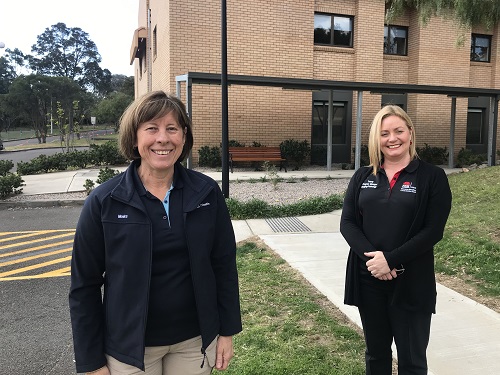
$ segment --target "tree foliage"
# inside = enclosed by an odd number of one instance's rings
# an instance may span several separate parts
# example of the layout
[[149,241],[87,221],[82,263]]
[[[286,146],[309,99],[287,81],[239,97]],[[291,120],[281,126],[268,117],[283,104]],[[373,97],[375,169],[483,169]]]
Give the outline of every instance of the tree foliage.
[[86,97],[84,92],[77,83],[70,79],[65,77],[53,77],[32,74],[27,76],[22,75],[16,78],[9,87],[9,93],[2,95],[2,111],[9,119],[12,122],[19,126],[28,127],[33,129],[40,143],[45,143],[51,116],[55,117],[57,107],[62,108],[65,114],[64,119],[64,124],[69,124],[70,129],[74,121],[74,102],[83,100]]
[[33,55],[28,57],[30,68],[38,74],[63,77],[69,78],[77,82],[82,88],[86,88],[98,93],[105,93],[109,91],[111,79],[111,72],[100,68],[101,57],[95,44],[89,37],[89,35],[80,28],[69,28],[63,23],[58,23],[47,29],[37,37],[37,42],[32,47],[31,51]]
[[127,107],[133,100],[133,96],[130,96],[122,92],[114,92],[99,102],[96,113],[97,113],[97,119],[99,123],[110,123],[114,124],[116,129],[118,126],[119,120],[122,114]]
[[483,26],[488,29],[492,29],[500,20],[500,0],[386,0],[386,17],[389,22],[401,15],[408,9],[416,9],[420,17],[421,21],[425,24],[432,16],[438,16],[455,19],[461,27],[468,28],[476,26]]

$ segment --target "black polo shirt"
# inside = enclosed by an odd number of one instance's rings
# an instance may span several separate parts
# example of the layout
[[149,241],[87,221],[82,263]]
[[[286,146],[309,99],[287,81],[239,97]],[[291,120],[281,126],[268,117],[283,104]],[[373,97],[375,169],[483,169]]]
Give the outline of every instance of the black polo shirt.
[[151,275],[145,342],[146,346],[158,346],[171,345],[200,335],[194,292],[190,268],[190,263],[184,228],[182,205],[183,185],[174,172],[173,188],[170,192],[168,206],[170,210],[167,214],[165,204],[146,190],[135,170],[134,177],[135,185],[152,223],[153,243]]
[[[363,222],[363,232],[372,245],[379,251],[389,252],[403,244],[411,227],[416,207],[416,196],[418,189],[416,185],[419,160],[415,159],[397,175],[392,188],[383,168],[379,169],[377,175],[370,174],[362,184],[359,199],[359,206]],[[368,271],[365,263],[361,262],[361,275],[373,279]]]

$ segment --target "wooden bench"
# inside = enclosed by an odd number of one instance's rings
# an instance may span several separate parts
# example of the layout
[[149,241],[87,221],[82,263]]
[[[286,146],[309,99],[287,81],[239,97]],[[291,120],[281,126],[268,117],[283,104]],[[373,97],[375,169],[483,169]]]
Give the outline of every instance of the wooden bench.
[[277,147],[229,147],[229,164],[230,162],[231,174],[233,171],[233,166],[234,162],[250,162],[261,161],[280,162],[280,172],[283,167],[287,173],[286,158],[281,157],[281,151],[279,146]]

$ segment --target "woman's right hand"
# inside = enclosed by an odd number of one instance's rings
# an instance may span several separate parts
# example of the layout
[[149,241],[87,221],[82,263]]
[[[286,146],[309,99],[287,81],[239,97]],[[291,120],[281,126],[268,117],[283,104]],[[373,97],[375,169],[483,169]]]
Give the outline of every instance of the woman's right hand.
[[85,373],[85,375],[110,375],[110,372],[107,366],[105,366],[97,370]]
[[386,281],[392,280],[396,278],[397,277],[397,273],[396,269],[394,269],[390,271],[390,272],[379,277],[378,278],[378,279]]

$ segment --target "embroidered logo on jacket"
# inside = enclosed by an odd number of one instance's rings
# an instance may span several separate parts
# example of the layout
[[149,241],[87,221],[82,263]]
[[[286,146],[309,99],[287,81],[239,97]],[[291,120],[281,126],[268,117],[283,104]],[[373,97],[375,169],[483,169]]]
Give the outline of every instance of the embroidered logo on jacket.
[[407,182],[403,182],[403,183],[400,190],[402,192],[406,192],[416,194],[416,186],[413,186],[411,182],[405,181]]
[[126,214],[118,214],[117,217],[119,219],[127,219],[128,217],[128,215]]
[[204,203],[201,203],[201,204],[197,206],[197,208],[206,207],[204,206],[208,206],[211,204],[208,202]]
[[369,181],[371,180],[365,182],[361,185],[361,189],[372,188],[377,188],[377,183],[373,181]]

